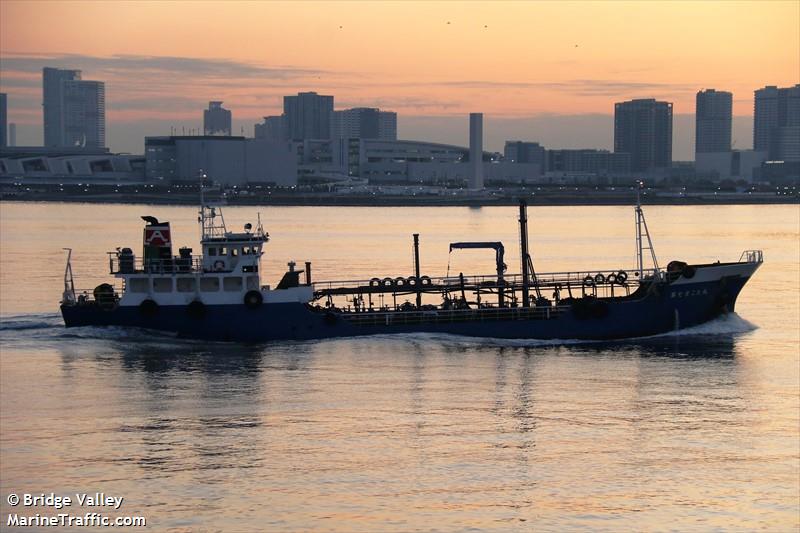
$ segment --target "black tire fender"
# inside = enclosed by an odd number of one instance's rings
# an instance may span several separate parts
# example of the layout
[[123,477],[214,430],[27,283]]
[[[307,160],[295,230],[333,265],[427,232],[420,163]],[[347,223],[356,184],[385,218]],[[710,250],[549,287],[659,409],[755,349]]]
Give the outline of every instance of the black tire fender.
[[263,302],[263,296],[260,291],[250,290],[245,294],[244,299],[244,305],[251,309],[255,309],[261,306]]
[[139,305],[139,311],[142,316],[150,318],[155,316],[158,314],[159,308],[158,303],[151,299],[144,299]]

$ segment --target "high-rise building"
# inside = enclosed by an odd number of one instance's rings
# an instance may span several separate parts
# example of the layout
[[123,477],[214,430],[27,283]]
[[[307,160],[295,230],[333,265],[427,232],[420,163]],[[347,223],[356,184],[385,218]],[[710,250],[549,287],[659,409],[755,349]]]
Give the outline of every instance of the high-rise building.
[[8,129],[7,122],[7,93],[0,93],[0,147],[4,147],[8,146],[8,142],[7,133]]
[[637,99],[615,104],[614,145],[614,152],[631,153],[631,171],[636,172],[645,172],[653,169],[670,167],[672,160],[672,103],[659,101],[652,99]]
[[254,137],[258,139],[263,139],[272,142],[280,142],[286,140],[283,115],[264,117],[263,122],[254,126]]
[[388,140],[397,140],[397,113],[390,111],[379,111],[379,115],[378,120],[379,120],[378,131],[379,139]]
[[755,91],[754,108],[754,150],[766,152],[770,160],[800,161],[800,84],[793,87],[781,88],[774,86],[768,86]]
[[64,83],[68,81],[81,80],[81,70],[68,70],[47,67],[43,68],[43,115],[44,137],[44,147],[60,147],[65,146],[64,135]]
[[16,125],[15,123],[8,123],[8,146],[13,147],[17,146]]
[[483,113],[470,113],[469,118],[469,162],[470,168],[469,189],[484,189],[483,162]]
[[329,139],[331,135],[331,117],[333,113],[334,97],[329,95],[320,95],[315,92],[304,92],[297,95],[284,97],[284,117],[287,139],[292,140],[319,139]]
[[532,163],[539,164],[542,172],[546,171],[546,149],[537,142],[513,141],[506,141],[504,148],[504,160],[514,163]]
[[696,124],[695,153],[726,152],[731,151],[732,106],[732,93],[707,89],[698,92],[696,96]]
[[76,146],[94,148],[105,148],[105,91],[103,82],[80,80],[69,80],[62,83],[63,100],[62,105],[62,146]]
[[203,114],[204,132],[205,135],[230,136],[232,128],[232,116],[231,111],[222,107],[222,101],[210,101],[208,105],[208,109],[204,110]]
[[382,111],[376,108],[354,108],[333,112],[331,123],[331,138],[356,138],[373,139],[396,140],[396,113],[392,112]]

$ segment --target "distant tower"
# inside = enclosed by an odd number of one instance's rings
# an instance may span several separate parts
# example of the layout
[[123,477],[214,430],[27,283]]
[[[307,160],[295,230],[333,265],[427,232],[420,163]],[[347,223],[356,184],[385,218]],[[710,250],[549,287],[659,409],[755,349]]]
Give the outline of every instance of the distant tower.
[[709,89],[698,92],[696,96],[696,144],[695,153],[720,152],[729,152],[731,148],[732,104],[732,94],[728,92]]
[[105,148],[105,88],[103,82],[83,80],[69,80],[62,82],[62,146],[76,146],[92,148]]
[[800,83],[793,87],[779,88],[775,86],[768,86],[755,91],[754,108],[754,150],[766,152],[769,158],[774,160],[795,161],[800,161]]
[[8,146],[12,147],[17,146],[17,127],[15,123],[10,123],[8,129]]
[[204,135],[231,136],[232,128],[232,116],[231,111],[222,107],[222,101],[209,101],[208,109],[203,111]]
[[644,172],[656,168],[667,168],[671,166],[672,158],[672,132],[673,112],[672,103],[660,101],[653,99],[638,99],[615,104],[614,149],[616,153],[631,153],[631,170],[635,172]]
[[469,156],[471,173],[470,171],[469,189],[484,189],[483,168],[483,113],[470,113],[470,143],[469,147],[470,151]]
[[60,147],[66,145],[65,136],[64,111],[65,103],[65,82],[81,80],[81,70],[69,70],[46,67],[42,70],[43,88],[43,111],[44,147]]
[[315,92],[306,92],[291,96],[284,96],[284,126],[288,140],[323,139],[331,139],[331,123],[334,107],[334,97],[330,95],[320,95]]

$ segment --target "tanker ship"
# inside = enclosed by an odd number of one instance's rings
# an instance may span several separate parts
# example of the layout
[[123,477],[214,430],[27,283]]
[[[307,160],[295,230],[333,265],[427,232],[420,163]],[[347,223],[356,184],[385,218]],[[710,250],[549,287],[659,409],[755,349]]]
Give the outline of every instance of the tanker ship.
[[536,272],[528,247],[527,204],[519,201],[520,273],[510,275],[504,262],[505,247],[502,242],[452,242],[449,249],[487,249],[495,254],[491,275],[428,276],[419,262],[419,235],[414,233],[414,271],[353,281],[313,281],[311,261],[300,267],[292,261],[276,286],[264,285],[259,271],[269,236],[259,219],[255,227],[248,223],[241,232],[228,231],[220,206],[205,204],[202,193],[198,221],[201,228],[200,255],[185,247],[173,254],[170,224],[145,215],[141,257],[127,246],[108,253],[109,271],[114,280],[86,291],[75,289],[69,248],[60,307],[66,327],[105,326],[135,327],[171,332],[181,337],[221,341],[252,342],[318,339],[385,334],[441,333],[486,338],[609,340],[648,336],[697,325],[734,311],[738,294],[763,261],[761,250],[745,250],[736,261],[695,264],[676,260],[660,269],[637,192],[635,210],[636,268],[543,273]]

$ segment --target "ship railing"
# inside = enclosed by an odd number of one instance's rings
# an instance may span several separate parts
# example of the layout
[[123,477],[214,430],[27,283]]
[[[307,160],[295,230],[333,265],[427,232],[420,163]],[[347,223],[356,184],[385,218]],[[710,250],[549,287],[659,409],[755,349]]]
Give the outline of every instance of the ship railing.
[[408,311],[398,310],[369,310],[351,311],[337,310],[341,318],[354,325],[372,326],[408,325],[424,323],[451,323],[458,322],[528,320],[534,319],[543,320],[553,319],[570,310],[570,305],[543,305],[528,307],[483,307],[464,309],[416,309]]
[[[460,290],[462,283],[465,288],[476,288],[494,289],[502,287],[507,288],[520,288],[523,284],[523,276],[519,274],[507,274],[499,281],[497,274],[486,274],[484,275],[424,277],[419,282],[412,276],[402,276],[340,281],[319,281],[313,283],[315,293],[326,294],[345,294],[351,292],[415,292],[419,289],[423,292]],[[578,289],[582,286],[598,286],[615,284],[621,286],[639,283],[634,269],[602,269],[591,271],[558,272],[539,274],[529,279],[529,286],[533,292],[537,286],[541,288],[552,288],[559,285],[564,289],[568,286]]]
[[111,286],[111,290],[96,291],[97,287],[93,288],[75,288],[75,300],[70,302],[61,302],[76,305],[104,305],[112,306],[118,303],[125,291],[124,283],[112,285],[110,284],[103,284]]
[[140,257],[129,257],[121,256],[116,252],[108,252],[109,258],[109,268],[111,274],[165,274],[188,273],[196,273],[204,271],[202,255],[194,255],[183,257],[176,257],[168,259],[150,259],[146,260]]
[[763,263],[763,250],[745,250],[741,255],[738,262],[751,263]]

